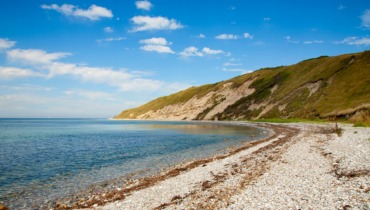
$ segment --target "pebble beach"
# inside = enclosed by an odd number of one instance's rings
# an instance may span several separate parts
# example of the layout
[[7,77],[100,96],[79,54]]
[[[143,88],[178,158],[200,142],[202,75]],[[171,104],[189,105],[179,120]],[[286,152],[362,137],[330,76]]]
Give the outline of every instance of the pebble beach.
[[354,127],[349,124],[340,124],[340,133],[332,132],[335,126],[334,124],[312,124],[300,123],[278,124],[266,124],[262,123],[258,125],[274,131],[270,138],[248,143],[226,155],[218,156],[208,159],[195,161],[184,165],[178,166],[153,177],[133,181],[129,187],[117,189],[111,192],[92,196],[86,199],[82,199],[69,206],[58,204],[56,208],[93,209],[99,210],[112,209],[273,209],[370,209],[370,128]]

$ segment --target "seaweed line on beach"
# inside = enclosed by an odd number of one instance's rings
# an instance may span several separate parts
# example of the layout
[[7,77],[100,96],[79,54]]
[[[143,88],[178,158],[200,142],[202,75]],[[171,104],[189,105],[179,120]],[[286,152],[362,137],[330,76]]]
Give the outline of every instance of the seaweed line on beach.
[[[179,196],[175,196],[172,198],[170,203],[164,203],[159,206],[154,208],[155,210],[164,209],[168,207],[175,208],[185,202],[180,208],[184,207],[192,209],[218,209],[229,205],[231,196],[237,193],[254,180],[265,173],[273,162],[280,159],[281,155],[289,146],[288,142],[299,132],[298,129],[290,128],[283,126],[272,126],[276,133],[268,139],[270,140],[276,138],[278,139],[276,140],[245,157],[240,160],[240,164],[236,164],[228,165],[229,168],[218,174],[212,174],[213,179],[202,182],[198,188],[183,197]],[[230,187],[230,185],[220,186],[221,185],[230,178],[237,176],[241,176],[240,182],[236,183]],[[285,136],[277,138],[277,134],[282,134]]]
[[219,155],[210,158],[197,160],[178,166],[174,168],[170,169],[166,172],[151,176],[140,178],[136,180],[132,180],[132,184],[130,186],[123,188],[117,188],[109,192],[102,193],[93,195],[89,195],[89,197],[78,197],[61,201],[56,201],[53,207],[58,210],[73,209],[87,208],[95,206],[100,206],[109,203],[117,201],[121,201],[134,192],[153,186],[162,181],[173,177],[177,176],[182,173],[188,171],[192,169],[209,163],[216,160],[221,160],[247,149],[251,148],[262,143],[267,142],[279,136],[281,129],[287,127],[279,125],[261,124],[258,126],[274,130],[274,134],[267,138],[246,143],[246,144],[240,147],[228,152],[227,154]]

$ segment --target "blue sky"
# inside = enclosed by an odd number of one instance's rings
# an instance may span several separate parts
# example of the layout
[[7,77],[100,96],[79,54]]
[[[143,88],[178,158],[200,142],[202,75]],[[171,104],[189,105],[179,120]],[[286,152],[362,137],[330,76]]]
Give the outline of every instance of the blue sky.
[[321,1],[313,0],[257,1],[235,0],[205,0],[201,1],[189,0],[166,1],[162,0],[141,1],[113,0],[0,0],[0,117],[112,117],[124,109],[137,106],[161,96],[176,92],[188,87],[221,81],[261,68],[293,64],[302,60],[323,55],[335,55],[370,50],[370,0],[335,0]]

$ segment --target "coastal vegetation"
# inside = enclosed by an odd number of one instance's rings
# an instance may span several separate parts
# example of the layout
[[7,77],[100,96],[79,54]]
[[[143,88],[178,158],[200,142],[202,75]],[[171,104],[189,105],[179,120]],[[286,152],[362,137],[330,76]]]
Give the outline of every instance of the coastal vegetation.
[[[324,56],[305,60],[293,65],[270,68],[265,68],[221,82],[190,88],[168,96],[161,97],[139,107],[123,111],[114,118],[119,119],[155,119],[159,116],[163,119],[212,120],[256,120],[273,119],[277,121],[290,121],[296,119],[312,121],[319,121],[326,120],[359,123],[356,125],[368,125],[370,121],[370,50],[358,53],[341,55],[332,57]],[[242,93],[234,96],[232,92]]]

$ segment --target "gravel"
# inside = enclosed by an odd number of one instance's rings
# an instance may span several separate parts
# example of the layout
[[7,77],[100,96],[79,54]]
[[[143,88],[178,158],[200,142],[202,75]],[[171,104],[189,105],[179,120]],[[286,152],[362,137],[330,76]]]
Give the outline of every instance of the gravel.
[[150,187],[125,195],[125,199],[100,206],[94,205],[91,209],[246,209],[370,209],[370,128],[355,128],[348,125],[339,125],[344,130],[341,136],[326,133],[321,131],[331,125],[318,125],[298,123],[274,126],[277,134],[268,141],[259,144],[222,159],[216,159],[211,162],[181,173],[177,176],[166,179]]
[[[342,125],[344,132],[340,137],[335,134],[325,135],[318,133],[313,133],[302,138],[285,153],[280,161],[270,168],[270,171],[259,178],[255,183],[248,186],[239,194],[233,196],[231,200],[233,204],[224,209],[263,209],[265,208],[272,209],[370,209],[370,196],[369,194],[370,182],[369,174],[370,168],[370,128],[354,128],[347,125]],[[366,172],[351,176],[340,176],[345,172],[349,173],[358,171]]]

